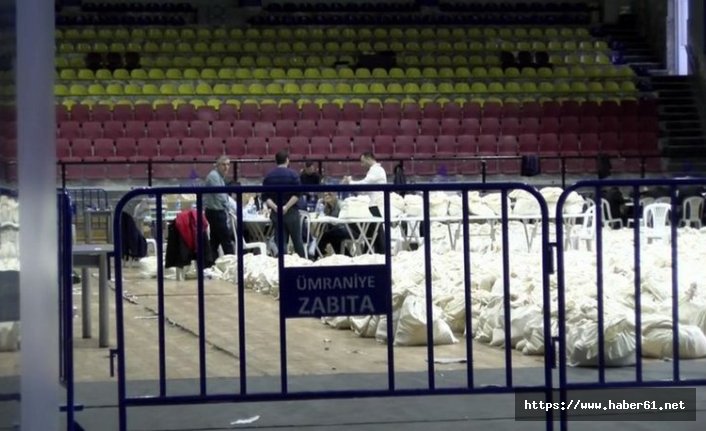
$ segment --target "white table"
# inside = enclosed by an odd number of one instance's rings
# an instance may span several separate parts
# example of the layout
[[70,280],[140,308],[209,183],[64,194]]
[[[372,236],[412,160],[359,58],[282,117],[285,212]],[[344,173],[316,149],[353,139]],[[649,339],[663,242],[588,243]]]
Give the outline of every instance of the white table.
[[259,214],[250,214],[243,212],[243,218],[244,226],[250,235],[251,242],[262,242],[267,243],[269,239],[273,236],[273,225],[269,217]]
[[[316,238],[318,243],[324,232],[323,227],[327,224],[340,225],[344,225],[352,242],[364,245],[367,249],[367,254],[375,254],[373,245],[376,241],[380,226],[385,220],[381,217],[351,218],[338,218],[329,216],[310,214],[310,222],[312,226],[312,231]],[[374,224],[373,234],[369,237],[367,235],[367,231]],[[358,231],[357,235],[351,228],[351,225],[355,225]],[[318,250],[320,254],[322,250]]]

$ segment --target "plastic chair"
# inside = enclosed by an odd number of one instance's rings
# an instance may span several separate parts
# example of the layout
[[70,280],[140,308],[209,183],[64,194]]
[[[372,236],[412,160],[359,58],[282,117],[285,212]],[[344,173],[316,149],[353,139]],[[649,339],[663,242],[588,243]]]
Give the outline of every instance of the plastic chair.
[[696,225],[699,230],[702,226],[701,220],[703,215],[704,198],[696,196],[692,196],[685,199],[683,203],[682,217],[679,225],[692,227],[692,225]]
[[660,239],[668,243],[670,236],[669,221],[671,210],[671,205],[664,203],[654,203],[646,206],[643,213],[644,223],[642,231],[646,238],[649,245],[653,239]]
[[[267,245],[263,242],[259,242],[247,243],[243,241],[243,250],[259,250],[260,255],[267,256]],[[229,224],[233,232],[234,237],[237,238],[237,218],[236,214],[232,211],[228,211],[229,217]]]

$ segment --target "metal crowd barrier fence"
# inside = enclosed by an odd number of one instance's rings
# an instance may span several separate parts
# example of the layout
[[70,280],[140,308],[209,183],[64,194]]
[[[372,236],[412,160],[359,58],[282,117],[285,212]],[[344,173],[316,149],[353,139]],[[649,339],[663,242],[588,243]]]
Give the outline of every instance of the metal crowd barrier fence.
[[60,381],[66,390],[66,401],[60,410],[66,413],[66,429],[70,431],[76,428],[75,412],[83,410],[83,406],[75,404],[75,387],[73,349],[73,291],[72,268],[72,205],[71,196],[65,191],[58,191],[58,238],[59,251],[58,255],[59,281],[59,329],[60,349],[59,353],[60,365],[59,369]]
[[[595,199],[595,227],[603,226],[604,212],[600,209],[603,192],[612,187],[616,187],[630,190],[633,197],[632,217],[634,224],[632,228],[633,234],[634,298],[635,358],[634,379],[614,381],[608,381],[606,374],[606,306],[604,294],[611,287],[604,284],[604,235],[601,228],[595,228],[596,283],[597,319],[597,381],[570,381],[568,371],[567,348],[567,286],[566,273],[571,264],[566,262],[564,234],[563,229],[557,229],[556,242],[549,245],[557,249],[558,312],[558,337],[554,339],[558,344],[559,370],[559,387],[560,401],[567,403],[567,392],[571,390],[593,390],[623,388],[706,386],[706,378],[683,378],[681,374],[679,330],[680,326],[679,313],[679,284],[678,231],[679,193],[690,187],[706,187],[706,179],[702,178],[685,179],[581,181],[566,188],[558,200],[556,210],[557,226],[561,226],[564,216],[564,207],[569,194],[582,189],[591,191]],[[671,246],[671,332],[672,340],[671,379],[645,377],[642,353],[642,329],[643,306],[641,302],[641,295],[643,287],[641,283],[641,243],[644,239],[641,234],[640,218],[642,217],[639,198],[646,187],[661,187],[667,190],[671,209],[668,221]],[[561,409],[560,414],[562,431],[567,429],[567,419],[568,411]]]
[[[488,165],[493,163],[512,162],[518,163],[511,169],[502,169],[501,175],[522,175],[520,164],[522,156],[511,155],[505,156],[469,156],[461,157],[436,155],[432,157],[399,157],[379,156],[378,161],[385,163],[401,163],[403,167],[417,162],[424,163],[477,163],[477,169],[468,172],[467,175],[479,175],[482,182],[486,182],[490,176],[498,173],[498,169],[491,169]],[[132,162],[80,161],[73,162],[63,161],[58,162],[62,187],[66,188],[68,177],[67,171],[68,167],[123,165],[127,164],[145,167],[144,174],[138,180],[144,180],[146,186],[152,186],[155,179],[155,172],[158,167],[165,166],[179,166],[186,165],[204,167],[208,170],[215,160],[215,155],[213,160],[150,160]],[[557,162],[559,166],[547,171],[545,166],[544,170],[550,174],[560,176],[562,187],[566,186],[566,177],[571,174],[584,175],[599,175],[597,167],[584,168],[575,168],[570,166],[572,161],[598,163],[596,155],[588,156],[583,155],[563,156],[536,154],[540,168],[543,163]],[[637,170],[632,169],[631,173],[644,178],[651,172],[650,161],[660,161],[664,157],[656,155],[631,155],[629,156],[607,156],[612,162],[625,161],[635,161],[637,165]],[[338,157],[334,156],[323,159],[319,158],[291,157],[292,163],[296,164],[310,161],[316,163],[320,173],[326,174],[325,166],[334,163],[347,163],[358,164],[357,158]],[[232,181],[237,182],[241,180],[240,173],[243,166],[255,164],[273,164],[273,155],[266,158],[241,158],[234,156],[232,162]],[[616,166],[611,169],[617,173],[620,169]],[[660,173],[664,171],[661,166],[655,172]],[[183,180],[188,178],[179,178]]]
[[[545,340],[551,340],[550,317],[549,276],[553,271],[549,246],[548,208],[545,201],[536,189],[521,183],[476,184],[472,183],[444,184],[303,186],[284,188],[255,186],[154,188],[133,189],[116,204],[114,222],[115,257],[122,254],[121,227],[118,216],[131,199],[144,195],[155,196],[157,209],[161,208],[164,195],[184,193],[196,194],[196,214],[204,212],[203,194],[234,193],[237,206],[237,266],[239,390],[229,393],[209,393],[207,386],[206,339],[206,315],[204,291],[204,245],[202,235],[198,235],[197,255],[198,363],[198,390],[189,394],[168,394],[167,386],[165,335],[165,298],[163,250],[164,235],[159,228],[156,234],[157,262],[158,390],[155,394],[134,396],[127,393],[128,376],[126,368],[127,359],[125,325],[123,271],[121,259],[115,259],[115,273],[117,361],[119,429],[128,429],[128,407],[211,403],[358,398],[431,395],[541,393],[548,402],[552,397],[552,368],[554,360],[552,349],[544,348],[543,380],[541,384],[520,385],[513,378],[510,332],[510,304],[509,193],[513,190],[524,190],[536,199],[541,214],[541,266],[543,335]],[[243,242],[243,193],[272,192],[282,204],[284,192],[310,193],[327,192],[384,192],[383,222],[385,251],[384,265],[356,267],[331,267],[325,274],[351,275],[356,269],[367,268],[368,284],[373,292],[367,300],[362,296],[357,297],[358,303],[367,303],[353,314],[387,315],[387,389],[362,389],[315,391],[290,391],[286,342],[286,320],[303,316],[297,310],[296,301],[307,295],[296,287],[296,283],[319,283],[316,278],[321,275],[302,268],[284,267],[284,253],[279,253],[278,263],[280,286],[279,314],[281,375],[279,391],[255,392],[250,389],[247,368]],[[466,337],[465,343],[467,367],[462,387],[443,387],[435,381],[434,341],[432,310],[431,241],[424,242],[427,355],[427,372],[426,387],[413,389],[399,388],[396,384],[392,329],[391,229],[391,192],[421,192],[423,199],[423,227],[425,232],[431,232],[430,195],[433,191],[460,192],[462,196],[462,216],[465,323],[468,333],[472,334],[470,244],[468,191],[500,192],[502,200],[501,217],[502,226],[503,298],[505,346],[504,358],[505,376],[503,385],[478,385],[474,375],[472,337]],[[278,249],[284,251],[282,211],[276,214]],[[335,310],[330,308],[314,312],[315,316],[340,315]],[[553,430],[553,413],[548,409],[546,416],[546,430]],[[201,217],[196,217],[196,232],[202,232],[204,227]],[[340,299],[341,292],[333,289],[326,298]],[[157,226],[163,223],[162,210],[156,212]]]

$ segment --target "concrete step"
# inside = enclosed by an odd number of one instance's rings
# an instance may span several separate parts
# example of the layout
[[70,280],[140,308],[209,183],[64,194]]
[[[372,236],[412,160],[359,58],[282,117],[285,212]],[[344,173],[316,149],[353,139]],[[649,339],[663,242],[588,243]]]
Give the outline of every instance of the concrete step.
[[668,123],[674,121],[691,120],[696,121],[700,121],[699,117],[695,112],[690,115],[685,115],[682,113],[663,113],[663,112],[659,114],[658,119],[660,123]]

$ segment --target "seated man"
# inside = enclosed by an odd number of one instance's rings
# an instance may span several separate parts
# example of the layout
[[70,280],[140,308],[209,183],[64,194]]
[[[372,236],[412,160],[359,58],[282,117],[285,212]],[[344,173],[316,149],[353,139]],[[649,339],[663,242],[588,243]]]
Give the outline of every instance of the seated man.
[[[341,245],[343,241],[350,238],[346,227],[342,224],[328,224],[323,227],[324,231],[319,242],[319,248],[322,253],[326,253],[326,247],[330,245],[334,253],[338,253],[341,249]],[[330,192],[326,192],[323,197],[324,203],[324,215],[332,217],[338,217],[341,209],[341,205],[334,193]]]

